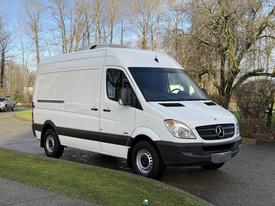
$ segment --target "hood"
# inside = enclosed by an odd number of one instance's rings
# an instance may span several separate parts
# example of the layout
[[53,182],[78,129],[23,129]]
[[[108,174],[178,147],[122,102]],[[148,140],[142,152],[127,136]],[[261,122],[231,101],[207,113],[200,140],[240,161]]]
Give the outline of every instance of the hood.
[[199,126],[215,124],[219,124],[236,123],[235,116],[230,112],[222,107],[211,101],[181,101],[179,102],[150,102],[151,105],[163,112],[167,119],[172,119],[180,121],[186,124],[194,127]]

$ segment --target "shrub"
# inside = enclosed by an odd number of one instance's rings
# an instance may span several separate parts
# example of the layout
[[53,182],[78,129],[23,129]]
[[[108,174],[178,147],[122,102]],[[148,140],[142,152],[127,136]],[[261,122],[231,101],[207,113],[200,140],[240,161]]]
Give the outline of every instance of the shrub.
[[258,119],[264,115],[264,114],[268,109],[272,102],[274,98],[274,88],[272,87],[272,83],[269,81],[259,80],[261,81],[251,81],[244,84],[238,89],[236,93],[236,97],[238,109],[241,115],[241,118],[247,119],[251,118],[254,119]]

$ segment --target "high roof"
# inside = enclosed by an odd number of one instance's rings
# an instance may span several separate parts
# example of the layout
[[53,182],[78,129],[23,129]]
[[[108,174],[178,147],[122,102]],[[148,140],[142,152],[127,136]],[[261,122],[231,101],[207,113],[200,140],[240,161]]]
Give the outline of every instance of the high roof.
[[138,49],[120,48],[108,48],[106,56],[105,65],[113,65],[118,61],[119,63],[125,67],[154,67],[175,68],[181,68],[181,67],[173,58],[166,54],[161,52],[157,52],[145,50]]
[[[111,47],[100,47],[100,48],[88,50],[79,51],[67,54],[60,55],[46,58],[41,61],[40,65],[50,65],[56,67],[67,67],[71,68],[79,66],[85,66],[85,64],[91,64],[96,66],[107,65],[120,66],[125,68],[128,67],[151,67],[174,68],[182,68],[173,58],[166,54],[161,52],[157,52],[138,49],[123,48]],[[89,60],[93,61],[93,63],[88,63]]]

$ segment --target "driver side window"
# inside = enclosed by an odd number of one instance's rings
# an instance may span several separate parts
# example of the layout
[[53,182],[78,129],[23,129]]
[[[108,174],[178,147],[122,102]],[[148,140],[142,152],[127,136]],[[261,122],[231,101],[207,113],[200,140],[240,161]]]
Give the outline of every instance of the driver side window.
[[127,87],[131,87],[130,84],[130,83],[123,71],[122,71],[118,69],[108,69],[106,75],[106,86],[107,94],[108,98],[114,101],[118,101],[118,100],[120,96],[121,89]]
[[181,80],[179,79],[181,78],[178,78],[177,74],[173,73],[169,73],[168,76],[168,78],[169,92],[176,93],[178,93],[180,91],[185,91],[185,85],[183,85]]
[[195,91],[192,85],[185,84],[187,83],[183,81],[182,80],[176,73],[171,73],[169,74],[168,75],[169,88],[169,92],[171,92],[177,94],[179,92],[183,92],[191,96],[194,95]]

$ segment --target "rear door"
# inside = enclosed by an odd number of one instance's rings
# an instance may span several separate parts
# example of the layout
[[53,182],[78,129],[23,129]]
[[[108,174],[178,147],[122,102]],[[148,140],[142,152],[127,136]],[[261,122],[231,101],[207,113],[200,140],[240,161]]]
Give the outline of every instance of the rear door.
[[123,106],[118,103],[121,87],[131,87],[131,84],[127,75],[123,68],[117,67],[111,66],[113,67],[105,67],[103,72],[102,79],[102,85],[100,115],[100,128],[101,144],[100,142],[102,152],[106,154],[122,157],[127,157],[127,145],[130,139],[130,135],[133,131],[135,127],[136,108],[129,106]]

